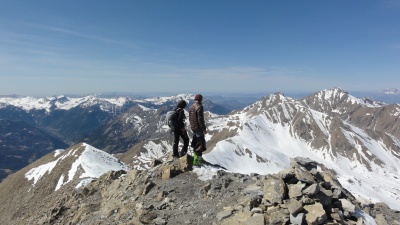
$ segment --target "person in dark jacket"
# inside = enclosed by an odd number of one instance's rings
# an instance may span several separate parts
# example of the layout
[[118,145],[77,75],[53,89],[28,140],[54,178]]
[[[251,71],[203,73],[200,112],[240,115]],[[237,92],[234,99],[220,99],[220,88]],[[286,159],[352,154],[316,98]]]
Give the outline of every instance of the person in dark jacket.
[[[176,158],[184,156],[187,152],[189,143],[189,137],[186,130],[185,125],[186,116],[185,115],[184,109],[187,105],[186,101],[182,100],[180,101],[179,101],[175,110],[178,114],[177,124],[177,128],[173,130],[174,135],[173,152],[173,157]],[[179,139],[182,138],[183,142],[183,146],[180,153],[180,155],[178,151]]]
[[207,131],[204,119],[204,110],[202,104],[203,96],[200,94],[196,94],[194,98],[194,103],[190,106],[189,111],[189,118],[191,129],[193,132],[193,137],[191,145],[194,149],[194,160],[193,165],[197,166],[201,166],[203,161],[202,156],[202,152],[206,151],[206,147],[205,134],[207,134]]

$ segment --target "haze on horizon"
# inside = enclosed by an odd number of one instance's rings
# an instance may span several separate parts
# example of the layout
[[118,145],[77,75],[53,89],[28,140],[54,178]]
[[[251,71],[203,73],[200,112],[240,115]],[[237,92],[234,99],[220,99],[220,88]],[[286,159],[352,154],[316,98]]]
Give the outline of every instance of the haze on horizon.
[[139,93],[248,93],[295,92],[308,93],[339,86],[348,91],[380,91],[385,88],[399,88],[400,80],[400,2],[392,0],[374,1],[246,1],[233,0],[207,1],[123,1],[113,2],[101,0],[73,1],[3,1],[0,10],[0,95],[13,94],[35,96],[51,96],[63,94],[80,94],[114,92]]

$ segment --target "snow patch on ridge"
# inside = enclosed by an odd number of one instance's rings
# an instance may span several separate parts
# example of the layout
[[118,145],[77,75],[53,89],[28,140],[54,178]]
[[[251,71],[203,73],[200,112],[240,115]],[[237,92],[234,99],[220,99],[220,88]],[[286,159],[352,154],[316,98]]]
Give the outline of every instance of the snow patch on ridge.
[[[77,188],[90,181],[101,176],[109,171],[128,170],[128,166],[121,162],[113,156],[105,152],[95,148],[85,143],[83,145],[85,148],[80,155],[76,154],[78,149],[72,149],[65,154],[53,161],[35,168],[33,168],[24,175],[29,180],[33,180],[33,186],[44,176],[51,173],[58,163],[68,157],[72,157],[76,160],[72,163],[71,167],[67,173],[68,174],[66,182],[65,179],[64,174],[61,174],[56,187],[55,190],[57,190],[66,184],[74,180],[81,168],[82,172],[78,178],[82,179],[80,183],[76,186]],[[59,155],[60,151],[58,149],[55,153],[55,155]]]
[[62,96],[52,97],[37,98],[33,97],[21,97],[17,98],[13,97],[0,97],[0,107],[6,107],[7,105],[11,105],[22,109],[28,112],[31,110],[44,110],[49,113],[53,108],[64,110],[68,110],[75,107],[80,106],[80,105],[86,107],[98,104],[102,102],[107,103],[114,105],[118,107],[122,107],[128,100],[128,99],[124,97],[112,98],[100,98],[94,95],[84,96],[86,97],[76,98]]
[[[256,116],[245,116],[245,113],[232,115],[237,120],[227,121],[226,117],[217,121],[213,120],[209,130],[215,132],[226,124],[233,121],[241,125],[237,135],[217,143],[213,150],[203,156],[205,160],[213,164],[221,165],[231,172],[247,174],[253,173],[264,174],[273,174],[290,167],[290,158],[301,156],[318,162],[335,171],[342,185],[357,197],[373,202],[385,202],[394,209],[400,209],[400,162],[393,151],[387,148],[382,140],[376,140],[372,138],[363,130],[344,121],[346,129],[340,129],[350,144],[355,147],[354,157],[361,157],[367,162],[366,166],[356,158],[351,159],[339,152],[334,153],[330,144],[332,138],[329,129],[331,122],[328,115],[312,110],[305,122],[315,121],[329,143],[321,149],[316,149],[311,146],[310,142],[302,139],[296,135],[290,123],[281,123],[279,113],[288,114],[288,110],[281,112],[275,108],[269,109],[271,113],[262,113]],[[400,143],[396,137],[390,135],[394,143]],[[212,138],[207,135],[208,139]]]

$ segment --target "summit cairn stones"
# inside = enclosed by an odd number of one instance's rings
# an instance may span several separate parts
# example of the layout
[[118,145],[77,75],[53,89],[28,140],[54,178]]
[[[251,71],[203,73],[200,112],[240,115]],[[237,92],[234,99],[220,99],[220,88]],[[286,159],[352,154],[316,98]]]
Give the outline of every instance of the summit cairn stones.
[[287,188],[285,183],[283,179],[277,177],[271,176],[264,182],[264,198],[268,201],[273,204],[274,203],[281,204],[284,198],[286,197],[287,193]]
[[327,220],[327,216],[322,204],[318,203],[316,203],[312,205],[308,205],[304,206],[305,211],[307,212],[306,217],[307,224],[313,225],[322,224]]
[[290,199],[286,201],[285,204],[291,214],[296,214],[302,210],[303,210],[303,204],[300,202],[294,199]]
[[289,198],[295,198],[300,197],[304,194],[302,194],[302,190],[305,188],[306,184],[300,182],[300,181],[296,184],[292,185],[288,185],[289,189]]

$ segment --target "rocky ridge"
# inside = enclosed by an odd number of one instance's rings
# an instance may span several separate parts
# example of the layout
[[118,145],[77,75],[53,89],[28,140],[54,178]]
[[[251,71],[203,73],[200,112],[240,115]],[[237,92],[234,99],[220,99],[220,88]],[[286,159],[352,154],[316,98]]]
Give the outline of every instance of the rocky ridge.
[[[273,175],[243,174],[233,173],[208,165],[201,168],[195,168],[191,165],[192,157],[188,155],[178,159],[172,159],[163,163],[154,159],[152,168],[147,171],[130,170],[126,171],[111,171],[84,187],[77,189],[71,186],[66,186],[48,196],[38,206],[28,208],[17,215],[2,215],[1,224],[147,224],[220,224],[224,225],[243,224],[251,225],[260,224],[350,224],[358,225],[367,224],[400,224],[400,215],[398,211],[392,211],[384,204],[377,204],[361,205],[347,190],[343,188],[332,173],[326,170],[315,162],[304,158],[296,158],[291,161],[292,168],[285,170]],[[208,170],[215,172],[212,179],[199,179],[199,174]]]

